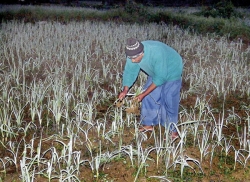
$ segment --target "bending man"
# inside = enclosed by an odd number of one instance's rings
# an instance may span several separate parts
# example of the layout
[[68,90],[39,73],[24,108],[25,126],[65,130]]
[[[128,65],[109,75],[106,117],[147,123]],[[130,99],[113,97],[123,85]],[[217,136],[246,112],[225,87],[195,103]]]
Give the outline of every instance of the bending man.
[[[172,48],[162,42],[150,40],[140,42],[140,41],[134,38],[128,38],[125,49],[126,57],[127,55],[126,63],[123,74],[123,91],[119,95],[119,99],[123,99],[128,92],[130,87],[133,85],[137,78],[140,70],[144,71],[148,76],[147,82],[144,86],[142,93],[134,98],[142,102],[141,107],[141,116],[142,126],[138,129],[141,131],[152,131],[154,126],[160,124],[166,128],[171,123],[177,123],[178,119],[178,115],[180,98],[181,80],[183,65],[181,56]],[[172,129],[172,138],[177,137],[178,135],[175,129]]]

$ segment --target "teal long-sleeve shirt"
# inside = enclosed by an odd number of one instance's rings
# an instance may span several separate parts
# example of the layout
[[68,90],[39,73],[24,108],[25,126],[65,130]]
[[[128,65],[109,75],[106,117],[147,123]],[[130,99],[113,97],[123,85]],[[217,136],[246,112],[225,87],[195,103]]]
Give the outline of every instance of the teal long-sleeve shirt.
[[153,78],[153,83],[157,86],[161,85],[168,81],[172,81],[181,79],[182,72],[183,68],[182,58],[174,49],[163,43],[158,41],[146,40],[148,41],[141,41],[144,46],[144,55],[142,59],[139,63],[132,63],[131,59],[127,58],[123,74],[123,86],[131,87],[137,79],[140,70],[142,70],[149,76]]

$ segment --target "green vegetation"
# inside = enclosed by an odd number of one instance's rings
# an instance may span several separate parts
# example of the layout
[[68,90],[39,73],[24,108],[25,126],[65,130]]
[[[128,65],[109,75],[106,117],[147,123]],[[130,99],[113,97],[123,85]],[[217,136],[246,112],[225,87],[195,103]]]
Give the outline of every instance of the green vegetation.
[[203,7],[202,11],[195,13],[197,15],[207,17],[220,18],[224,18],[229,19],[233,17],[238,17],[242,18],[243,16],[242,14],[236,11],[234,6],[231,1],[220,1],[220,2],[216,4],[213,6]]
[[225,35],[232,39],[241,38],[244,42],[249,42],[250,38],[250,27],[244,23],[242,13],[236,10],[232,4],[233,3],[219,3],[212,7],[203,7],[200,11],[193,13],[186,13],[182,11],[171,11],[167,8],[156,9],[156,8],[145,6],[131,2],[122,7],[117,7],[107,10],[100,10],[88,8],[56,7],[30,6],[9,6],[0,11],[0,17],[1,21],[18,20],[26,22],[51,21],[55,21],[65,23],[72,21],[83,21],[87,20],[106,21],[111,21],[133,23],[139,23],[139,24],[155,22],[156,23],[165,23],[179,26],[181,28],[187,29],[193,32],[199,33],[201,34],[214,33],[220,36]]

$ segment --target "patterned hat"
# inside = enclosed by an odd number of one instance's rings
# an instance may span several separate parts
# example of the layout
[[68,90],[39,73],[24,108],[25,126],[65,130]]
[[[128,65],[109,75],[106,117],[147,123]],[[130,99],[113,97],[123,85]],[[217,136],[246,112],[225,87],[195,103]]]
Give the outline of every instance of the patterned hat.
[[132,38],[128,38],[127,41],[126,45],[125,52],[127,56],[134,56],[139,54],[143,52],[144,47],[142,43],[136,39]]

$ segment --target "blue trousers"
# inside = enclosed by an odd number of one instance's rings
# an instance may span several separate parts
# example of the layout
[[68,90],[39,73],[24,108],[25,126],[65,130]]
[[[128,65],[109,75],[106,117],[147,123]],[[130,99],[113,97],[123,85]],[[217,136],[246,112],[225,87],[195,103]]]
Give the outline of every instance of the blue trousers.
[[[157,87],[148,95],[142,100],[141,111],[141,119],[142,125],[152,126],[160,124],[165,127],[168,127],[170,123],[175,123],[176,125],[178,121],[178,117],[180,98],[180,91],[182,82],[181,79],[180,80],[172,81],[167,82],[162,85]],[[152,79],[153,78],[149,77],[143,89],[147,89],[152,83]],[[170,130],[176,130],[171,127]]]

